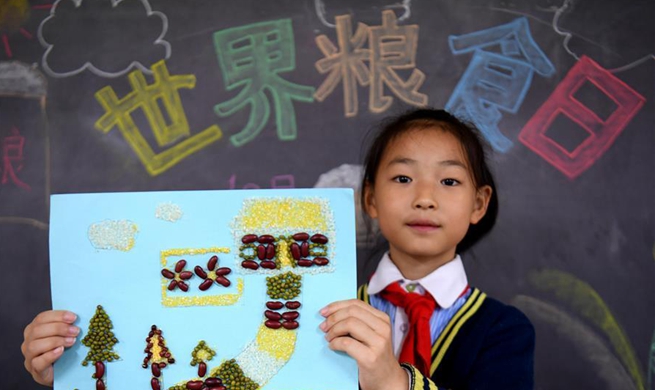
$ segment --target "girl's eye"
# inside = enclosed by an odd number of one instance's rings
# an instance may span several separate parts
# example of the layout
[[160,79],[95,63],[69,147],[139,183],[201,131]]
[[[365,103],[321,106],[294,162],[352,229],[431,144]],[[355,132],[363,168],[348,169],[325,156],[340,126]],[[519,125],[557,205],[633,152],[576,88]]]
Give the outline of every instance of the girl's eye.
[[413,180],[412,179],[406,176],[400,175],[395,177],[394,176],[393,180],[399,183],[404,183],[402,184],[409,183]]
[[443,184],[447,186],[455,186],[461,183],[458,180],[449,178],[448,179],[444,179],[440,182]]

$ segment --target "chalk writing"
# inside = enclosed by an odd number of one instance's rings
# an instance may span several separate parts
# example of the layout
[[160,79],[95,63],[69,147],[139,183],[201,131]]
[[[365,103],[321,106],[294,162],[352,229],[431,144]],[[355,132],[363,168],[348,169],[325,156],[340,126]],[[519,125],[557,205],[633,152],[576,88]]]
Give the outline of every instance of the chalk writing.
[[[50,15],[41,22],[38,31],[38,37],[41,44],[46,49],[42,59],[42,68],[49,76],[61,78],[75,75],[87,70],[101,77],[120,77],[135,68],[145,73],[151,73],[147,66],[161,60],[165,60],[171,57],[171,45],[163,39],[168,29],[168,20],[165,14],[152,10],[148,0],[137,0],[133,1],[117,0],[107,1],[57,0],[51,8]],[[84,23],[84,34],[79,34],[81,23],[88,21],[93,23]],[[102,20],[97,16],[102,14]],[[101,44],[103,49],[99,50]]]
[[[275,189],[291,188],[295,188],[295,179],[294,175],[290,174],[283,174],[281,175],[277,175],[272,177],[270,181],[270,188]],[[228,181],[229,189],[233,189],[237,188],[237,178],[236,174],[232,174]],[[259,189],[262,187],[260,185],[253,183],[248,183],[244,185],[239,187],[243,189]]]
[[[137,155],[151,176],[158,175],[175,165],[181,160],[221,138],[223,133],[218,126],[214,125],[157,154],[153,150],[141,133],[131,116],[132,111],[140,107],[145,114],[159,147],[167,146],[190,135],[189,127],[179,94],[178,88],[194,88],[196,80],[195,75],[181,75],[171,76],[163,60],[153,65],[154,83],[147,84],[142,71],[132,71],[127,78],[134,90],[119,100],[111,86],[104,87],[95,94],[96,98],[107,112],[95,123],[95,127],[106,134],[117,126]],[[171,123],[167,123],[159,102],[162,102]]]
[[[382,25],[370,27],[362,23],[358,24],[356,32],[352,35],[351,19],[349,15],[336,16],[336,23],[338,48],[323,34],[316,38],[317,45],[326,57],[316,62],[315,66],[321,75],[330,72],[314,96],[321,102],[331,94],[339,82],[343,82],[345,113],[346,118],[356,116],[358,110],[357,83],[363,86],[370,85],[369,110],[375,113],[384,112],[393,102],[393,98],[383,94],[385,85],[399,98],[406,103],[419,106],[427,104],[427,95],[417,92],[425,78],[424,73],[415,68],[415,58],[417,49],[419,25],[398,26],[396,17],[393,11],[387,10],[382,13]],[[412,73],[406,81],[402,80],[395,70],[411,69]],[[364,65],[364,61],[369,61],[369,69]],[[363,48],[367,41],[369,48]]]
[[[532,38],[527,19],[522,17],[503,25],[458,36],[449,36],[449,44],[454,55],[473,52],[473,58],[446,105],[446,109],[463,118],[471,120],[480,130],[493,148],[501,152],[507,152],[514,143],[499,131],[498,124],[502,118],[501,110],[513,114],[518,111],[530,86],[534,72],[548,77],[554,74],[555,68]],[[485,50],[500,44],[500,54]]]
[[269,102],[264,92],[268,90],[273,98],[278,139],[287,141],[297,139],[297,130],[294,106],[292,101],[313,102],[314,88],[293,83],[281,78],[279,74],[295,70],[295,42],[290,18],[259,23],[219,31],[214,34],[214,42],[225,85],[228,91],[243,87],[237,96],[231,100],[215,105],[215,111],[220,117],[228,116],[242,109],[246,104],[250,104],[251,108],[249,120],[244,129],[229,138],[234,146],[241,146],[253,140],[261,131],[268,121],[270,114]]
[[[645,102],[644,98],[622,81],[586,56],[582,56],[565,77],[548,99],[525,125],[519,136],[520,141],[571,179],[574,179],[593,165],[608,149]],[[577,147],[570,151],[551,138],[546,133],[560,114],[569,119],[589,134]],[[616,109],[603,119],[573,96],[586,83],[590,83],[616,104]]]
[[370,85],[370,71],[363,62],[370,59],[370,54],[368,49],[363,48],[367,40],[368,28],[365,24],[359,23],[354,37],[352,34],[351,19],[350,15],[336,16],[338,50],[326,35],[321,35],[316,38],[316,44],[326,57],[314,63],[316,68],[321,74],[330,72],[326,79],[316,91],[315,96],[317,100],[323,101],[331,94],[339,82],[343,82],[345,117],[354,117],[358,112],[357,82],[362,85]]
[[25,139],[19,132],[17,128],[13,127],[11,135],[7,136],[2,139],[2,177],[1,182],[3,186],[10,182],[17,187],[27,191],[31,190],[30,186],[18,178],[17,174],[23,167],[23,150],[25,143]]

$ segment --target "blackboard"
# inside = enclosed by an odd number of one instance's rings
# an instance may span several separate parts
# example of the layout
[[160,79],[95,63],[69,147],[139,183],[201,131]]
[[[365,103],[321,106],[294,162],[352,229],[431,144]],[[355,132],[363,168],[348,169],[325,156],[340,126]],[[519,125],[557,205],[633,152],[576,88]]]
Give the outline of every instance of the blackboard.
[[[48,195],[56,193],[243,188],[357,186],[362,145],[369,130],[383,118],[420,105],[445,107],[476,122],[494,147],[494,165],[500,192],[500,217],[492,233],[463,256],[471,283],[493,296],[523,309],[537,329],[536,388],[654,389],[655,345],[655,177],[654,94],[655,4],[651,1],[443,1],[243,0],[239,1],[107,0],[10,0],[0,3],[0,279],[1,389],[38,388],[23,368],[21,352],[22,330],[35,314],[50,307],[48,260]],[[364,231],[359,232],[358,258],[361,282],[374,268],[379,252]]]

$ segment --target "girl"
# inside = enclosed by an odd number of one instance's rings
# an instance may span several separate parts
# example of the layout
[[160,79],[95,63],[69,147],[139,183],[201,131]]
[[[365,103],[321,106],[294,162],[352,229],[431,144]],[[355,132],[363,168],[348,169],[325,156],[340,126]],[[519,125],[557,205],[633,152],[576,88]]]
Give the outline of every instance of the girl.
[[471,246],[491,229],[496,219],[498,204],[494,181],[487,164],[484,149],[476,131],[445,111],[421,109],[399,116],[384,126],[366,156],[361,201],[363,208],[370,217],[377,220],[382,234],[389,242],[389,250],[382,259],[370,281],[359,289],[359,300],[335,302],[320,310],[325,320],[320,326],[332,349],[345,352],[357,361],[362,390],[467,389],[531,389],[533,385],[534,330],[528,319],[518,310],[487,297],[477,289],[469,287],[461,259],[457,253]]
[[[534,330],[527,318],[516,309],[489,298],[478,290],[469,287],[461,259],[457,254],[472,245],[490,230],[495,221],[498,204],[493,178],[488,168],[480,139],[475,131],[445,111],[421,109],[400,116],[387,123],[373,143],[366,158],[361,202],[367,214],[378,221],[382,233],[389,243],[389,251],[382,259],[370,282],[359,289],[360,299],[332,303],[320,311],[326,320],[320,325],[332,349],[346,352],[358,362],[360,387],[364,390],[404,390],[444,388],[455,389],[530,389],[533,385]],[[26,329],[23,350],[25,366],[38,383],[52,385],[52,364],[61,356],[64,346],[72,345],[80,329],[72,325],[76,315],[63,311],[49,311],[40,314]]]

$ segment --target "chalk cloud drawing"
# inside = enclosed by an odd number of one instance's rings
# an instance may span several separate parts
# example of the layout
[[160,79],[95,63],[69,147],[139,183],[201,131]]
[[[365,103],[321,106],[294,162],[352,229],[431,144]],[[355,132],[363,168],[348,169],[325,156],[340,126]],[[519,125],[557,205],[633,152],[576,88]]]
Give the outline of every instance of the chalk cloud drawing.
[[[168,29],[168,19],[163,13],[152,10],[148,0],[58,0],[51,9],[50,15],[41,22],[38,31],[39,41],[46,50],[42,59],[42,67],[49,76],[61,78],[75,75],[87,70],[101,77],[117,77],[125,74],[134,68],[150,74],[149,67],[158,61],[169,58],[171,54],[171,45],[163,39]],[[88,23],[80,30],[80,23],[85,21]],[[104,50],[98,50],[98,46],[102,46]]]
[[329,15],[341,15],[347,10],[351,14],[355,14],[352,16],[357,16],[359,10],[374,10],[377,15],[378,9],[402,9],[402,15],[398,17],[399,22],[408,19],[411,15],[411,0],[405,0],[392,2],[386,1],[377,1],[373,2],[369,1],[350,2],[347,7],[336,7],[326,6],[326,1],[322,0],[314,0],[314,7],[317,15],[322,24],[333,29],[337,26],[329,22],[333,18]]

